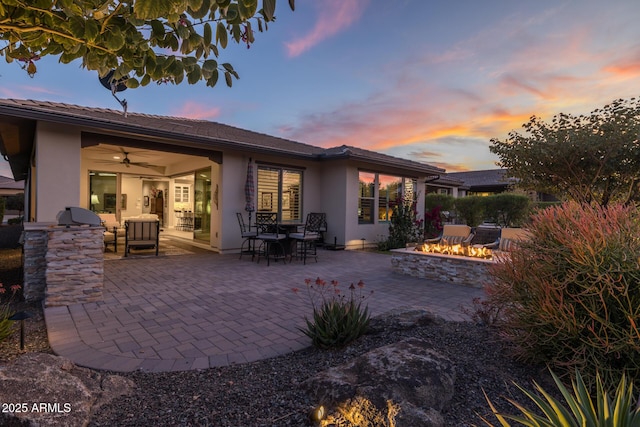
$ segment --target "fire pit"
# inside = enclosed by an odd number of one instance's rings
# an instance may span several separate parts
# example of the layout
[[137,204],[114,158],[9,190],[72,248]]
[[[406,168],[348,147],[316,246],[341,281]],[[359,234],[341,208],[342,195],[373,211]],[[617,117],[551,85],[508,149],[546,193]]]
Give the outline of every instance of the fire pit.
[[480,288],[489,280],[488,267],[495,262],[491,249],[479,247],[455,245],[424,244],[414,248],[398,249],[392,250],[392,270],[398,273],[432,280],[440,282],[448,282],[473,287]]
[[492,259],[493,255],[492,250],[481,245],[473,246],[468,245],[464,246],[459,244],[452,245],[440,244],[434,244],[427,243],[415,247],[415,251],[434,254],[452,255],[484,259]]

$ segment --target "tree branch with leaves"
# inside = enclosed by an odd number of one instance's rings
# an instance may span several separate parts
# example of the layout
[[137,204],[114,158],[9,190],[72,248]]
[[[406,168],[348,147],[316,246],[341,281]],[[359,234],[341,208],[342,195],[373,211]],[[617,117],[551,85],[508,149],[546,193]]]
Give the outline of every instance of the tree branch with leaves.
[[561,113],[553,117],[550,124],[535,116],[523,126],[525,133],[510,132],[507,140],[491,139],[491,152],[497,154],[500,160],[498,164],[508,170],[510,175],[519,179],[519,187],[553,194],[580,202],[605,206],[614,200],[628,204],[640,202],[639,170],[640,166],[640,98],[631,98],[627,100],[620,99],[593,111],[590,115],[575,116]]
[[[61,63],[68,63],[81,58],[83,68],[97,71],[101,78],[113,71],[112,80],[125,83],[129,89],[147,85],[151,82],[179,84],[185,80],[191,85],[203,81],[210,87],[215,86],[221,73],[229,87],[239,76],[231,64],[218,62],[220,50],[226,48],[230,40],[250,46],[255,40],[255,26],[258,32],[268,30],[268,24],[275,20],[276,0],[42,0],[3,0],[0,4],[0,44],[0,56],[4,56],[7,62],[19,61],[27,73],[32,76],[37,73],[36,61],[45,56],[58,56]],[[294,0],[288,0],[291,11],[295,8]]]

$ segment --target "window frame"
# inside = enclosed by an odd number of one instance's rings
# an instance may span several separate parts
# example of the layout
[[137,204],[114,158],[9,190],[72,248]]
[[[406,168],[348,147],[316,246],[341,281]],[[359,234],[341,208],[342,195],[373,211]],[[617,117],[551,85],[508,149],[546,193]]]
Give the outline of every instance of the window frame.
[[[410,193],[412,198],[417,197],[418,191],[418,182],[417,178],[392,175],[387,173],[373,172],[368,170],[358,169],[358,224],[385,224],[391,222],[391,216],[390,212],[387,219],[380,219],[379,215],[381,211],[380,198],[380,176],[395,178],[399,178],[400,180],[398,187],[400,194],[396,191],[397,197],[403,198]],[[374,176],[373,189],[373,196],[363,197],[361,189],[361,174],[370,174]],[[371,200],[372,204],[371,221],[363,221],[361,213],[362,200]],[[383,207],[389,212],[393,208],[395,200],[390,200],[387,194],[386,202]],[[407,191],[411,186],[411,192]]]
[[[257,169],[256,180],[257,211],[262,209],[266,212],[276,212],[278,221],[283,222],[303,222],[304,176],[304,168],[285,165],[277,165],[266,163],[256,162]],[[296,174],[299,176],[297,209],[283,209],[286,200],[288,206],[296,206],[295,195],[290,192],[283,189],[285,177],[286,173]],[[260,191],[261,188],[260,183],[261,170],[266,171],[272,171],[277,173],[277,190],[271,192]],[[296,213],[289,219],[283,220],[283,210]],[[269,202],[263,197],[269,193]],[[268,205],[272,206],[268,211],[263,207]],[[276,192],[275,200],[273,200],[273,193]],[[276,209],[272,208],[274,204],[278,205]],[[287,197],[284,196],[286,192]]]

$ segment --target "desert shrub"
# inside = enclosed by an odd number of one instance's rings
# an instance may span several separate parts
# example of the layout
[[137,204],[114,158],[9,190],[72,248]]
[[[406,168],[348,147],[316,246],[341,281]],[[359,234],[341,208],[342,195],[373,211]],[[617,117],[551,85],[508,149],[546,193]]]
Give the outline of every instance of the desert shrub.
[[480,196],[468,196],[455,199],[454,204],[454,208],[458,218],[462,220],[467,225],[471,227],[475,227],[484,221],[484,197]]
[[[575,427],[635,427],[640,425],[640,409],[635,404],[633,385],[623,375],[613,395],[608,392],[599,376],[596,376],[595,393],[595,398],[592,398],[589,388],[578,371],[572,383],[573,394],[552,371],[553,378],[566,404],[555,398],[539,385],[535,383],[536,393],[531,392],[518,385],[519,389],[527,396],[538,410],[534,411],[511,399],[507,399],[521,411],[522,416],[504,415],[498,413],[487,396],[487,401],[502,427],[510,427],[508,420],[515,421],[520,425],[532,427],[554,427],[558,426]],[[490,422],[481,417],[488,426],[494,426]]]
[[[356,286],[352,283],[349,287],[349,296],[345,295],[339,288],[338,282],[333,280],[328,284],[318,277],[313,283],[309,278],[305,280],[308,295],[313,308],[313,315],[311,321],[305,317],[306,327],[299,330],[311,339],[313,346],[322,349],[340,348],[345,346],[357,339],[367,331],[370,321],[370,316],[367,305],[363,305],[366,299],[363,293],[364,284],[361,280]],[[300,290],[294,287],[293,291],[297,294]]]
[[559,371],[564,370],[568,373],[578,368],[592,385],[598,371],[608,387],[615,384],[626,370],[630,378],[640,381],[640,332],[638,328],[640,317],[640,217],[637,208],[615,205],[605,208],[569,203],[549,208],[534,215],[528,228],[531,233],[531,239],[518,245],[507,258],[501,258],[490,270],[493,281],[486,289],[491,303],[502,307],[500,325],[504,336],[515,343],[518,355],[528,360],[545,362]]
[[500,193],[483,198],[485,215],[489,220],[501,227],[507,227],[522,226],[528,219],[530,212],[530,200],[527,196],[509,193]]

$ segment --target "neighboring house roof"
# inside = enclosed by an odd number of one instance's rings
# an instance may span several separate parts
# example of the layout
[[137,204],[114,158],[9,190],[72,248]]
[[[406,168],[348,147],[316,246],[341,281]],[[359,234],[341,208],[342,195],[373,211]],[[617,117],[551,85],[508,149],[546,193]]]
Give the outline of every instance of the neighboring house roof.
[[232,149],[283,155],[319,160],[328,160],[340,158],[351,158],[367,162],[403,168],[410,172],[429,175],[444,173],[444,170],[430,165],[357,148],[344,146],[328,149],[210,121],[135,113],[129,112],[126,116],[120,111],[101,108],[93,108],[54,102],[10,99],[0,99],[0,151],[10,158],[12,154],[26,155],[24,147],[19,154],[16,147],[19,143],[13,142],[13,154],[7,146],[13,141],[8,140],[11,134],[6,131],[7,124],[21,127],[24,133],[29,133],[37,120],[85,127],[89,132],[96,130],[128,135],[132,137],[150,137],[160,139],[175,146],[213,150]]
[[508,177],[506,169],[492,169],[490,170],[485,170],[462,172],[447,173],[447,176],[464,182],[464,186],[469,188],[470,191],[482,191],[503,190],[510,185],[512,185],[518,181],[514,178]]
[[13,195],[18,194],[24,192],[24,183],[15,181],[13,178],[6,177],[4,176],[0,176],[0,195]]

